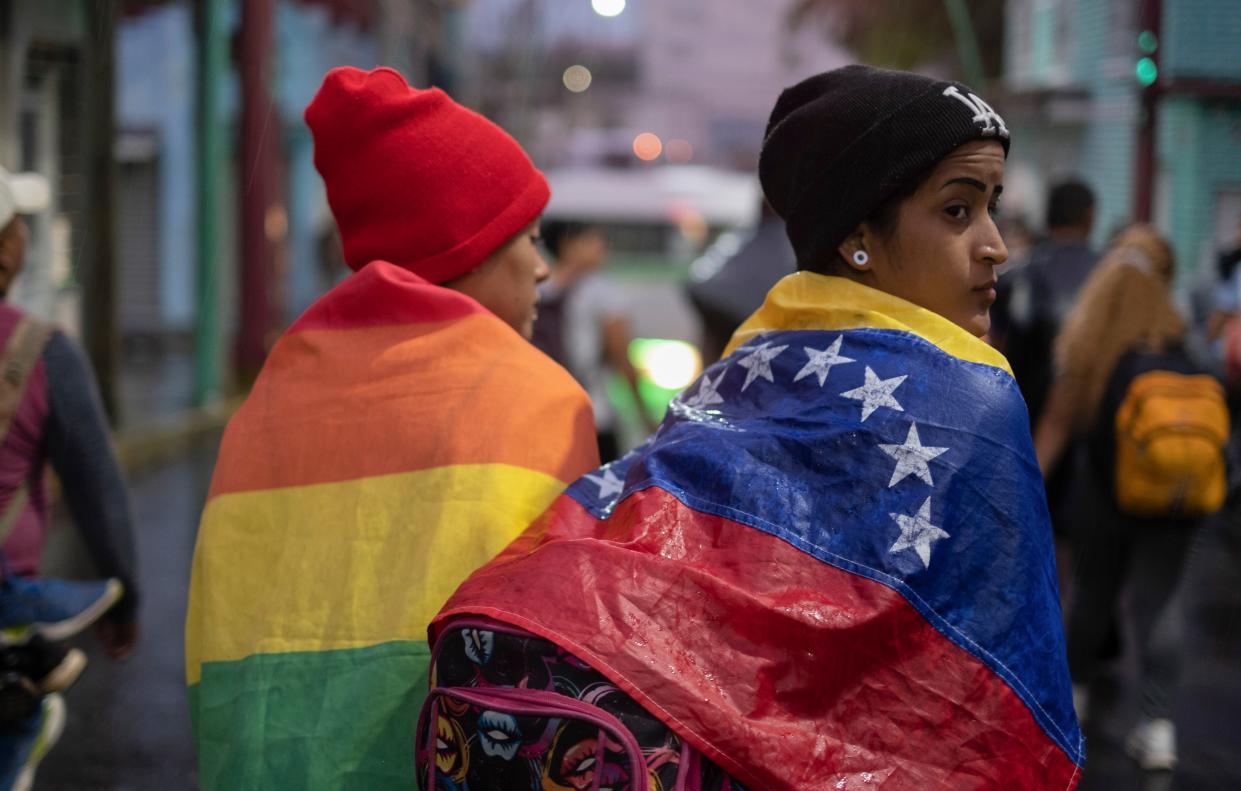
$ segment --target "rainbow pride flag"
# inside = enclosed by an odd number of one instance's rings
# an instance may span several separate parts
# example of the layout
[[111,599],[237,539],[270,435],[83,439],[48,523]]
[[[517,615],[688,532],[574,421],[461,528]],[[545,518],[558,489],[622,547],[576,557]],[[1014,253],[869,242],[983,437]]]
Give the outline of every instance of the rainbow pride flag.
[[255,386],[226,431],[196,543],[186,635],[187,677],[203,789],[409,788],[413,780],[413,729],[427,686],[429,620],[463,579],[504,547],[563,491],[566,484],[599,463],[589,400],[569,375],[473,300],[388,263],[374,262],[353,275],[312,306],[277,343]]
[[739,781],[752,789],[1070,789],[1076,784],[1085,755],[1072,706],[1047,509],[1023,401],[1002,355],[935,314],[848,280],[800,272],[783,279],[734,338],[728,355],[674,401],[669,416],[647,445],[579,480],[503,554],[470,577],[436,619],[433,632],[460,614],[486,615],[549,638],[602,672]]

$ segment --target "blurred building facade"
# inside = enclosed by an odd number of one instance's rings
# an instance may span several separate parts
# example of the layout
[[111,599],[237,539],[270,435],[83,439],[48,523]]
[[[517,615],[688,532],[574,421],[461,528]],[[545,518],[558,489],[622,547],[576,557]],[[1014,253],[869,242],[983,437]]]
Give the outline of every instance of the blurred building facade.
[[[1241,218],[1241,58],[1237,55],[1241,32],[1241,4],[1227,0],[1007,0],[1005,109],[1017,131],[1009,164],[1016,181],[1031,185],[1031,195],[1042,196],[1053,182],[1067,176],[1081,176],[1097,191],[1099,202],[1095,241],[1102,244],[1117,228],[1145,214],[1171,238],[1181,265],[1181,283],[1188,284],[1208,275],[1216,249],[1234,238]],[[1040,197],[1021,207],[1038,227],[1042,222]]]
[[[126,337],[182,346],[192,339],[196,312],[195,257],[197,121],[196,94],[198,64],[193,3],[176,1],[146,7],[122,20],[118,27],[117,124],[123,259],[121,325]],[[276,4],[270,66],[272,102],[269,132],[277,139],[277,165],[283,177],[271,215],[274,240],[281,243],[279,302],[283,320],[296,316],[330,284],[318,262],[318,240],[331,223],[321,182],[313,168],[311,139],[301,115],[327,69],[345,64],[368,68],[378,63],[377,41],[353,16],[335,17],[328,6],[284,2]],[[237,130],[240,101],[240,75],[231,67],[223,82],[222,115],[229,131],[223,194],[232,198],[240,187],[237,163]],[[224,256],[220,276],[220,290],[226,294],[237,288],[237,214],[231,199],[220,215]],[[222,300],[221,326],[236,327],[235,299]],[[240,21],[236,6],[229,9],[227,26],[234,34]]]
[[84,244],[84,181],[88,177],[83,162],[82,92],[90,23],[86,3],[64,8],[52,3],[14,2],[0,5],[0,164],[12,171],[32,170],[44,174],[52,184],[52,203],[47,212],[29,219],[31,234],[25,271],[9,297],[16,304],[45,319],[58,320],[76,335],[80,334],[80,319],[76,311],[77,262],[73,258],[74,246]]
[[[13,0],[0,4],[0,164],[14,171],[34,169],[50,179],[54,198],[48,211],[29,219],[32,234],[26,270],[10,297],[16,304],[62,325],[87,346],[113,417],[123,422],[200,403],[232,389],[243,337],[262,347],[340,275],[330,269],[330,218],[301,112],[329,68],[346,64],[369,68],[384,59],[418,80],[452,81],[450,52],[441,39],[456,5],[433,0]],[[257,215],[263,246],[247,245],[243,229]],[[247,314],[247,301],[260,303],[260,327]]]
[[[586,0],[570,4],[551,0],[473,0],[466,12],[463,100],[498,118],[526,144],[540,166],[640,165],[633,152],[634,137],[643,132],[659,136],[664,148],[654,162],[690,163],[737,169],[753,169],[768,115],[779,91],[807,76],[848,62],[847,54],[816,29],[791,29],[783,3],[758,12],[751,0],[629,0],[622,14],[611,19],[596,15]],[[589,88],[574,93],[561,79],[570,66],[584,66],[590,73]]]

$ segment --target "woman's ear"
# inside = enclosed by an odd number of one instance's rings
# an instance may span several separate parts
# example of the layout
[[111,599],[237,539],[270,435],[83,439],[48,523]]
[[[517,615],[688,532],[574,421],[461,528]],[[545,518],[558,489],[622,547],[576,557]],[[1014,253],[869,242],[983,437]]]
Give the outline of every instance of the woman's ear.
[[838,251],[842,259],[853,271],[860,273],[870,271],[870,252],[866,248],[866,235],[860,226],[847,237],[838,247]]

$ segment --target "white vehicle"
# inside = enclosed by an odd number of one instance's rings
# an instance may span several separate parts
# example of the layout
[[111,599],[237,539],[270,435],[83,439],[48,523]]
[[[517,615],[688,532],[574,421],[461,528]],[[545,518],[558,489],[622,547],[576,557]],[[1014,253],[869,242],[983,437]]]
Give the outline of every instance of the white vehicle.
[[[635,339],[629,349],[630,360],[642,374],[640,386],[644,407],[653,419],[661,416],[671,397],[695,379],[701,368],[699,319],[685,295],[684,287],[692,262],[723,233],[750,227],[757,223],[761,192],[755,175],[698,166],[668,166],[630,169],[570,168],[545,172],[553,193],[544,218],[588,223],[601,228],[609,242],[609,261],[605,273],[628,307],[630,329]],[[644,431],[628,393],[618,380],[608,391],[622,421],[623,445],[629,447],[642,439]]]
[[[619,274],[627,266],[661,268],[673,279],[683,278],[687,266],[721,231],[752,226],[757,220],[760,198],[759,184],[753,174],[690,165],[624,169],[576,168],[547,171],[553,194],[544,215],[548,218],[588,222],[605,228]],[[649,276],[658,276],[657,272],[645,272]]]

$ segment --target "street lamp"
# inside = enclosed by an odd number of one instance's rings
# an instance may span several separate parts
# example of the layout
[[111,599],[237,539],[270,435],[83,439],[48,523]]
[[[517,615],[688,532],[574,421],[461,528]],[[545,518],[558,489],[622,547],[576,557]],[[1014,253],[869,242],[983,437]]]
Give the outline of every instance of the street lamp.
[[592,7],[595,12],[601,16],[608,17],[616,17],[624,11],[626,4],[625,0],[592,0]]

